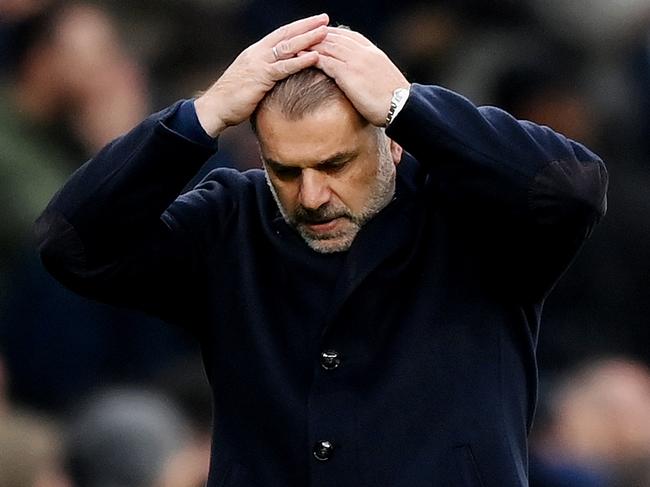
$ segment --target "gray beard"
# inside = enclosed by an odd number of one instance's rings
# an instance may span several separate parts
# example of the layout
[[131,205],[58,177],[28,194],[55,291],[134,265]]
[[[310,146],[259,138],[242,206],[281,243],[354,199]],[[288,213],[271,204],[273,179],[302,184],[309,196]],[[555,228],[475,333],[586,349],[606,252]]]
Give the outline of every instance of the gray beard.
[[[266,170],[265,171],[266,180],[274,199],[283,218],[287,224],[295,228],[310,248],[319,253],[330,253],[348,251],[359,231],[364,225],[391,202],[395,193],[396,168],[391,156],[386,137],[382,131],[378,145],[378,164],[376,177],[372,184],[369,198],[361,211],[354,215],[348,207],[339,207],[330,210],[324,209],[322,214],[332,217],[343,214],[349,223],[345,228],[327,236],[317,236],[312,234],[296,215],[290,215],[283,206]],[[302,214],[308,211],[300,207],[295,213]]]

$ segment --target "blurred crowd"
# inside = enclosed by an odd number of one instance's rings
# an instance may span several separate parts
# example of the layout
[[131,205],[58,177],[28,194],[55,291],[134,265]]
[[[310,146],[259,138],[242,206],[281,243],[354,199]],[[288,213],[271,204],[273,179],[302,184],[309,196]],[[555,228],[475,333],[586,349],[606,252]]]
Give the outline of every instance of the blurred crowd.
[[[650,173],[650,3],[646,0],[402,0],[317,1],[267,0],[86,0],[0,0],[0,439],[0,487],[199,487],[206,481],[211,426],[210,393],[201,370],[197,344],[182,332],[147,316],[86,301],[61,288],[40,266],[31,238],[31,224],[66,177],[111,139],[126,131],[150,113],[207,87],[242,49],[282,23],[321,11],[328,12],[333,22],[360,30],[386,51],[412,82],[439,84],[462,93],[477,104],[499,105],[518,117],[545,124],[590,146],[606,160],[610,173],[609,212],[548,301],[539,342],[540,404],[531,438],[531,486],[536,487],[650,487]],[[220,151],[201,172],[223,165],[243,169],[259,165],[255,140],[246,125],[228,130],[220,140]]]

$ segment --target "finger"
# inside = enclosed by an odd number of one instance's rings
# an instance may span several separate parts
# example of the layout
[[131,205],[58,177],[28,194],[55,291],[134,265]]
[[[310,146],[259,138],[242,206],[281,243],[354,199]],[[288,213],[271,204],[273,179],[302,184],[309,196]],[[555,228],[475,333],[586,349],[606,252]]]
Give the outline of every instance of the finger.
[[336,80],[339,76],[342,71],[345,67],[345,63],[342,61],[329,56],[318,54],[318,60],[314,66],[320,69],[326,74],[330,77]]
[[330,41],[326,40],[310,47],[310,51],[315,51],[322,55],[335,58],[342,61],[349,58],[350,49],[340,44]]
[[327,14],[318,15],[298,20],[283,26],[270,33],[259,42],[271,48],[282,41],[299,35],[314,29],[322,25],[327,25],[329,21],[329,18]]
[[281,60],[272,64],[271,78],[277,82],[310,66],[315,66],[318,61],[318,54],[315,52],[306,52],[304,54],[284,60]]
[[288,40],[283,41],[275,45],[278,60],[291,58],[300,52],[306,50],[315,44],[320,42],[327,36],[327,29],[324,25],[294,37]]
[[328,33],[325,40],[330,42],[346,46],[351,49],[358,49],[373,46],[375,45],[360,42],[352,37],[340,34],[339,32],[333,32],[328,29]]
[[342,60],[349,60],[354,54],[362,51],[370,47],[360,43],[354,39],[334,33],[330,31],[324,41],[311,47],[310,49],[315,50],[322,54]]
[[328,27],[328,31],[333,34],[340,35],[345,37],[356,41],[363,45],[368,46],[375,45],[371,41],[364,36],[358,32],[344,28],[334,27]]

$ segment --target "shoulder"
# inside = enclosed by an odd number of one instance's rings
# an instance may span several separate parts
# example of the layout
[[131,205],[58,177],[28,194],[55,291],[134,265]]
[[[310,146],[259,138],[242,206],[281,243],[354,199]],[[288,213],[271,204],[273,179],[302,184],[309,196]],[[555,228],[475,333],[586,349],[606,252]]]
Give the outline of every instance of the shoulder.
[[230,168],[218,168],[209,172],[190,192],[228,193],[230,197],[236,199],[245,198],[260,192],[268,192],[268,188],[266,184],[266,179],[263,170],[259,169],[253,169],[243,172]]
[[178,198],[173,206],[183,212],[190,211],[196,211],[212,213],[217,212],[223,217],[230,215],[252,212],[263,213],[274,210],[274,203],[266,182],[264,172],[260,169],[254,169],[243,172],[229,168],[218,168],[209,172],[195,187],[184,193]]
[[277,210],[266,184],[263,171],[257,170],[242,172],[233,169],[219,168],[210,172],[193,188],[179,196],[167,209],[163,215],[163,220],[169,228],[177,229],[192,236],[195,241],[202,242],[205,249],[216,248],[216,242],[241,239],[255,228],[259,228],[272,220]]

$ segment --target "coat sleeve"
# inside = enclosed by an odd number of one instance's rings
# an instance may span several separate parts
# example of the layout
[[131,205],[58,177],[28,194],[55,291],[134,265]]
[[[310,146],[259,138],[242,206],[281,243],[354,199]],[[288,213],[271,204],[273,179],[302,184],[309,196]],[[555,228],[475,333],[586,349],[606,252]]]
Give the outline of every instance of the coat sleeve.
[[528,298],[537,300],[547,294],[606,211],[607,172],[601,159],[582,145],[563,136],[546,127],[518,120],[496,107],[476,107],[464,97],[440,87],[413,84],[408,101],[386,133],[425,165],[436,191],[437,199],[462,237],[464,244],[485,262],[491,276],[502,276],[509,292],[525,292]]
[[[200,206],[201,189],[191,199],[178,194],[214,152],[214,148],[197,143],[170,129],[166,123],[178,108],[178,104],[146,119],[129,133],[108,145],[94,158],[79,168],[55,196],[36,223],[37,242],[43,264],[54,277],[77,293],[108,303],[140,309],[173,322],[188,322],[192,302],[203,287],[200,260],[202,252],[200,236],[196,234],[196,219],[211,219],[216,223],[209,228],[219,229],[232,212],[233,206],[226,191],[216,188],[205,188],[221,204]],[[187,212],[188,206],[194,206],[193,212]]]

